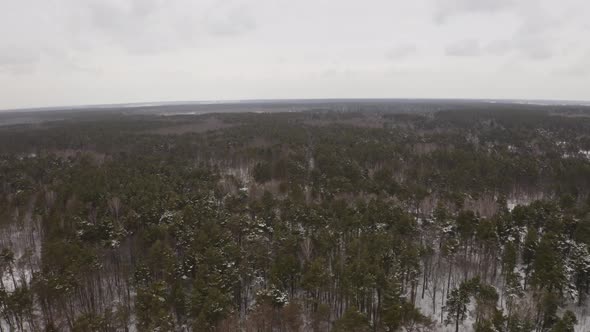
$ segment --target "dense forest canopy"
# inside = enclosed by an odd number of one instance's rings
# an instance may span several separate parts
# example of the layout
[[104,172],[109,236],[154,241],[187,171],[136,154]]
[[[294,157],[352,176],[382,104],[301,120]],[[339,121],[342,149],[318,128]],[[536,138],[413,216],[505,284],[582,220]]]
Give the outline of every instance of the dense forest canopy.
[[98,110],[53,112],[2,115],[0,130],[0,328],[4,331],[501,331],[589,331],[590,257],[590,113],[589,107],[470,103],[447,104],[407,102],[398,108],[386,103],[298,104],[294,102],[274,108],[269,104],[240,107],[216,106],[220,112],[194,115],[186,105],[181,112]]

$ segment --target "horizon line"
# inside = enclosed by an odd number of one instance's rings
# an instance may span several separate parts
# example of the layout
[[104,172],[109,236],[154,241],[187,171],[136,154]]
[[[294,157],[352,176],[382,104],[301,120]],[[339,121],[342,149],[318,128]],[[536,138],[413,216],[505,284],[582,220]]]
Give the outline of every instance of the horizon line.
[[295,102],[299,101],[316,102],[347,102],[357,101],[361,102],[366,101],[453,101],[496,102],[511,104],[527,103],[531,105],[548,106],[552,105],[559,106],[573,105],[586,106],[590,106],[590,100],[545,99],[520,99],[498,98],[425,98],[403,98],[399,97],[395,98],[382,97],[370,98],[349,98],[303,98],[235,99],[199,100],[154,101],[98,104],[79,104],[48,106],[9,108],[5,109],[0,109],[0,113],[16,112],[39,111],[76,110],[99,108],[110,109],[121,107],[126,108],[154,107],[172,105],[221,105],[225,104],[229,105],[236,104],[284,102]]

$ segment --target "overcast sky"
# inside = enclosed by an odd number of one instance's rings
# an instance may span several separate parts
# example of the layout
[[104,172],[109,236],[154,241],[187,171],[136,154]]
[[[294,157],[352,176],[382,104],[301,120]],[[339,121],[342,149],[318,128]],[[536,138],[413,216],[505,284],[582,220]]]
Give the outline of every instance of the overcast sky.
[[256,0],[244,1],[222,0],[0,0],[0,109],[43,106],[185,100],[304,98],[489,98],[590,100],[590,2],[586,0],[356,0]]

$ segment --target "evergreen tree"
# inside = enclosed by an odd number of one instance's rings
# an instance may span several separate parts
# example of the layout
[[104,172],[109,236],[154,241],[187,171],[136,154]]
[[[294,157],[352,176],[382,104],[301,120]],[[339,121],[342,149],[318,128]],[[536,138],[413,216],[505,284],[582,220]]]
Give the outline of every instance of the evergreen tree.
[[556,323],[550,331],[553,332],[574,332],[576,323],[577,325],[577,319],[575,315],[572,311],[566,310],[561,319]]
[[459,287],[452,290],[449,294],[444,309],[447,313],[447,316],[445,320],[445,324],[448,325],[455,324],[455,332],[458,332],[461,324],[467,317],[467,306],[470,301],[470,291],[469,287],[466,283],[462,283]]

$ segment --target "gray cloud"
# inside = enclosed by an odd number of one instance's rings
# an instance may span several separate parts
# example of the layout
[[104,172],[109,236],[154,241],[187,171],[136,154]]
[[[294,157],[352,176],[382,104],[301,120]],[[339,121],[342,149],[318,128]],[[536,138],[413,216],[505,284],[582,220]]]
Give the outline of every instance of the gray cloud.
[[445,48],[445,54],[451,56],[477,56],[481,54],[481,49],[480,45],[478,41],[473,39],[464,40],[452,43]]
[[[74,35],[79,45],[90,48],[107,44],[138,54],[163,52],[180,48],[199,47],[208,36],[233,36],[248,32],[256,27],[256,23],[247,6],[243,4],[230,1],[210,5],[186,0],[166,1],[158,0],[100,1],[96,0],[72,13],[69,24],[73,31],[80,31]],[[87,39],[88,35],[93,36],[91,40]]]
[[488,43],[484,49],[488,54],[495,55],[517,55],[529,60],[545,60],[554,56],[556,52],[555,49],[561,49],[560,40],[556,39],[554,35],[554,31],[559,31],[565,23],[565,18],[552,16],[542,11],[536,10],[531,10],[520,22],[519,27],[510,35],[511,39],[499,40],[494,40]]
[[554,54],[554,52],[548,44],[542,40],[536,40],[526,40],[517,45],[517,49],[521,52],[521,54],[530,59],[535,60],[543,60],[551,58]]
[[[152,55],[184,49],[199,48],[218,37],[226,39],[244,34],[256,28],[256,22],[248,6],[241,2],[228,0],[221,1],[163,0],[57,0],[52,2],[31,0],[6,3],[0,13],[0,74],[28,74],[40,69],[61,70],[74,73],[79,71],[98,72],[99,63],[82,63],[96,53],[114,57],[119,51],[133,55]],[[40,66],[42,60],[45,64]]]
[[246,6],[241,5],[237,7],[231,8],[221,15],[213,16],[206,16],[204,19],[208,32],[218,35],[228,36],[241,34],[256,28],[256,22]]
[[515,4],[516,0],[439,0],[435,2],[436,6],[434,13],[434,19],[436,23],[444,23],[452,16],[464,13],[490,13],[495,12],[509,8]]
[[386,52],[386,57],[391,60],[398,60],[409,57],[416,54],[417,52],[417,48],[415,44],[405,43],[404,44],[400,44]]
[[492,55],[501,56],[506,55],[510,53],[514,50],[514,44],[512,41],[508,40],[494,40],[486,45],[484,49],[484,51],[488,54]]
[[29,48],[25,48],[18,46],[12,45],[8,45],[0,47],[0,66],[8,67],[11,66],[16,66],[29,65],[38,62],[40,58],[39,52],[34,49]]
[[[447,18],[453,16],[455,21],[460,20],[459,14],[467,15],[475,13],[482,14],[503,13],[507,15],[489,21],[505,24],[508,17],[514,17],[513,28],[502,38],[486,40],[486,37],[479,37],[454,43],[446,47],[446,55],[465,56],[487,55],[498,56],[516,56],[531,60],[546,60],[555,56],[563,47],[563,32],[571,22],[577,22],[571,18],[575,7],[558,10],[549,11],[542,1],[522,0],[518,1],[512,0],[491,1],[479,0],[443,0],[438,3],[435,19],[438,23],[448,22]],[[497,25],[498,31],[505,28],[501,25]],[[475,25],[473,29],[479,29]],[[562,9],[560,6],[555,9]]]
[[545,60],[554,56],[554,52],[551,48],[551,44],[542,40],[536,39],[515,39],[513,40],[496,40],[489,43],[483,48],[485,54],[497,56],[516,55],[532,60]]
[[565,65],[559,68],[555,71],[557,74],[575,78],[587,78],[590,74],[590,50],[589,50],[581,56],[577,59],[576,59],[571,63]]
[[[590,26],[587,19],[590,3],[579,0],[447,0],[398,1],[375,0],[371,5],[355,0],[340,0],[337,7],[329,0],[22,0],[4,2],[0,17],[0,109],[13,107],[163,100],[270,98],[277,97],[460,97],[553,98],[590,99],[586,84],[590,78],[587,37]],[[555,90],[547,82],[568,88]]]

